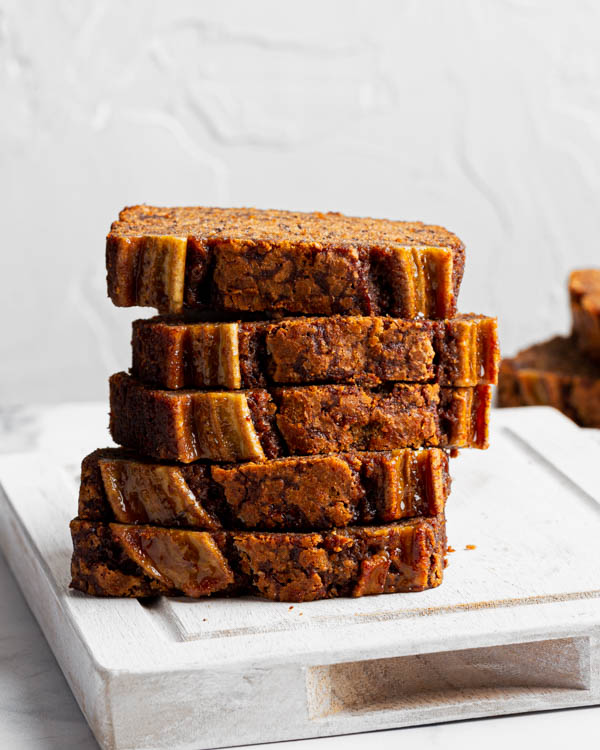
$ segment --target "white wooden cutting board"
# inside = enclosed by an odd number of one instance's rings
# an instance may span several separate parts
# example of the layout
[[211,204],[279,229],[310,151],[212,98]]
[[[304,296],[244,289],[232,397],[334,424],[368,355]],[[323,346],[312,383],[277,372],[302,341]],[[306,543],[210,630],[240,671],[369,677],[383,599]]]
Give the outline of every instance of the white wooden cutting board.
[[[160,599],[148,606],[133,600],[96,600],[68,590],[70,549],[68,522],[76,511],[76,484],[72,472],[41,453],[0,456],[0,540],[6,557],[95,735],[103,748],[204,748],[346,733],[500,714],[600,703],[600,445],[557,412],[544,408],[495,411],[489,452],[465,451],[452,464],[454,483],[449,505],[449,541],[453,548],[442,588],[426,592],[289,605],[249,599],[192,601]],[[69,434],[81,434],[80,445],[106,444],[99,410],[91,420],[89,406],[70,412]],[[78,443],[76,439],[63,463],[72,468]]]

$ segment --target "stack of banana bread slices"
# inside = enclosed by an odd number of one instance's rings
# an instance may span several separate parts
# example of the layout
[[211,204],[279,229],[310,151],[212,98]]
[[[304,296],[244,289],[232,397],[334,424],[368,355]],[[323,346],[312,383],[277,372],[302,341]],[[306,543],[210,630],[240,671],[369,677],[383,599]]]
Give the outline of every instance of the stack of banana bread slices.
[[153,306],[161,315],[133,323],[132,368],[110,379],[110,431],[119,448],[99,449],[83,460],[78,516],[71,524],[73,542],[72,587],[90,594],[116,596],[253,594],[274,600],[291,601],[423,590],[441,584],[446,550],[445,507],[450,487],[447,456],[458,448],[486,448],[491,389],[497,378],[498,352],[496,319],[456,313],[456,302],[464,267],[464,247],[457,237],[438,226],[326,214],[243,209],[134,207],[123,210],[107,238],[108,293],[116,306]]
[[582,426],[600,428],[600,269],[574,270],[570,275],[568,285],[572,318],[571,336],[557,336],[523,350],[514,357],[503,360],[500,369],[498,396],[498,405],[506,407],[538,405],[547,405],[558,409]]

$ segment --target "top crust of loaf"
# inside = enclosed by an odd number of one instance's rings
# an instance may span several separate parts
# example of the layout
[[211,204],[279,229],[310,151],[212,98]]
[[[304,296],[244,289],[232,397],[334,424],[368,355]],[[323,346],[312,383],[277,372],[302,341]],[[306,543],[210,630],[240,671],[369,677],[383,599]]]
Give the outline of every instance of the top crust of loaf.
[[345,216],[339,213],[309,213],[248,208],[185,207],[158,207],[139,205],[125,208],[119,213],[119,220],[113,223],[108,237],[171,236],[184,238],[193,237],[199,241],[214,239],[249,242],[265,242],[346,247],[385,246],[422,246],[448,248],[462,253],[464,246],[460,239],[443,227],[416,222],[408,222]]

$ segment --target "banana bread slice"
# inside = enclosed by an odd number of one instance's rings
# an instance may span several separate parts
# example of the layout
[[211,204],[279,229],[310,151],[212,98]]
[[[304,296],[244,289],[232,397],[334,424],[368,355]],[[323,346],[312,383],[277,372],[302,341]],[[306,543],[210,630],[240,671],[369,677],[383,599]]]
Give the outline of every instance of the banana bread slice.
[[180,312],[183,308],[316,315],[348,314],[388,314],[398,317],[450,318],[454,315],[466,257],[461,240],[443,228],[420,223],[343,216],[337,213],[307,213],[247,208],[218,208],[196,207],[161,208],[141,205],[123,209],[107,237],[106,250],[108,294],[117,306],[151,306],[162,312]]
[[290,533],[235,531],[206,532],[88,521],[76,519],[71,522],[73,547],[71,588],[96,596],[145,597],[159,594],[202,598],[214,594],[236,595],[251,594],[275,601],[301,602],[334,597],[417,591],[438,586],[442,581],[446,544],[445,521],[440,517],[414,519],[387,526],[353,527],[320,533]]
[[234,389],[263,387],[273,384],[296,384],[361,382],[373,385],[387,381],[424,382],[433,381],[443,385],[470,386],[496,383],[499,357],[497,319],[484,316],[465,315],[445,321],[396,319],[379,317],[337,316],[322,318],[295,318],[274,322],[190,322],[182,318],[169,316],[138,320],[133,323],[132,350],[132,375],[144,383],[170,389],[191,388],[215,388]]
[[572,318],[572,336],[580,350],[596,361],[600,363],[600,269],[574,270],[570,275],[569,282],[569,290]]
[[504,407],[543,405],[551,406],[561,411],[580,425],[588,427],[600,427],[600,366],[593,362],[579,350],[574,339],[558,336],[519,352],[514,358],[501,360],[498,389],[498,405]]
[[161,526],[211,531],[226,528],[297,531],[325,529],[367,523],[388,523],[420,515],[431,516],[443,513],[450,488],[447,453],[437,448],[417,450],[405,449],[388,452],[362,452],[276,459],[262,462],[218,465],[202,462],[184,465],[152,462],[122,448],[98,449],[82,461],[78,516],[83,519],[121,522],[131,524],[156,524]]
[[337,452],[393,450],[406,447],[485,448],[487,444],[491,387],[457,388],[441,387],[436,384],[395,384],[391,387],[366,388],[355,385],[327,385],[234,391],[158,390],[144,385],[125,373],[117,373],[110,378],[110,431],[115,442],[150,457],[190,463],[199,459],[222,461],[262,460],[288,455],[308,455]]

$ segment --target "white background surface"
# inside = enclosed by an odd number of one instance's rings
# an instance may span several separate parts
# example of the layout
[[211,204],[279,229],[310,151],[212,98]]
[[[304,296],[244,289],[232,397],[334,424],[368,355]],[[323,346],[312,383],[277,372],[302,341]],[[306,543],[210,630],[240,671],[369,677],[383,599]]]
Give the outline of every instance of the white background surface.
[[507,353],[568,326],[564,283],[568,268],[593,264],[600,254],[600,5],[590,0],[458,0],[348,1],[306,0],[302,3],[232,0],[225,3],[169,2],[0,0],[0,205],[2,209],[0,320],[9,321],[0,340],[0,402],[105,398],[107,373],[129,366],[129,321],[141,313],[111,307],[104,294],[104,236],[121,206],[132,203],[249,205],[306,209],[336,209],[356,214],[422,219],[448,226],[466,241],[468,257],[461,309],[500,315],[503,350]]

